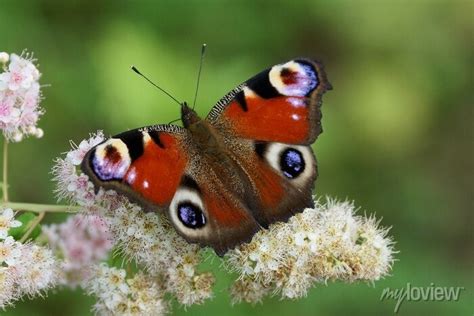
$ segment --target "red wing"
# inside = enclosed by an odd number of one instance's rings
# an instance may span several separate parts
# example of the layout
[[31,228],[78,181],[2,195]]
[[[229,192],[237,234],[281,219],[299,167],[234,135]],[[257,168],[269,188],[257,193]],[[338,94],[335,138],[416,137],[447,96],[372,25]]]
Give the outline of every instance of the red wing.
[[250,139],[295,144],[312,144],[322,131],[320,122],[321,118],[320,106],[323,93],[332,87],[327,80],[321,64],[310,60],[298,59],[274,66],[253,77],[235,89],[218,102],[207,117],[208,121],[223,133],[227,132],[235,136]]
[[176,126],[164,125],[160,125],[152,127],[129,131],[115,136],[96,146],[87,153],[82,164],[82,169],[89,177],[95,185],[109,189],[113,189],[128,196],[148,208],[155,209],[164,209],[169,205],[180,182],[189,159],[183,146],[183,142],[187,135],[187,131]]
[[[260,227],[245,204],[236,198],[221,176],[213,170],[210,161],[205,160],[203,155],[193,147],[188,131],[178,127],[162,125],[154,127],[134,130],[117,135],[96,146],[87,153],[82,163],[82,169],[97,187],[114,190],[139,203],[147,209],[164,211],[177,231],[188,241],[211,247],[220,255],[239,244],[250,239]],[[226,169],[222,171],[230,174],[235,171]]]

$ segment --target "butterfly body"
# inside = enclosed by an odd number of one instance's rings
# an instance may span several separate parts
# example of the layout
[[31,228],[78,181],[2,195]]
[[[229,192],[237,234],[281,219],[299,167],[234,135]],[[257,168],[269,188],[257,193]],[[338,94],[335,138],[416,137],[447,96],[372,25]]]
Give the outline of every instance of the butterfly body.
[[320,119],[320,103],[322,94],[330,87],[320,64],[302,59],[287,62],[264,71],[236,88],[219,101],[206,118],[202,120],[185,102],[181,106],[182,127],[171,125],[157,125],[129,131],[115,136],[98,145],[86,154],[81,167],[96,186],[115,190],[140,204],[147,210],[165,213],[177,231],[190,242],[212,247],[220,255],[239,244],[250,240],[254,233],[276,221],[285,221],[293,214],[313,205],[312,191],[317,175],[316,161],[310,145],[321,132]]

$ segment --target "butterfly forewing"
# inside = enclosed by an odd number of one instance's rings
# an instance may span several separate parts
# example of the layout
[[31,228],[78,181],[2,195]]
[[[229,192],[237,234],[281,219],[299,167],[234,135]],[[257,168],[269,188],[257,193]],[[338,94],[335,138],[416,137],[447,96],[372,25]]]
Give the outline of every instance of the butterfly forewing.
[[309,144],[313,143],[322,130],[320,122],[321,118],[320,104],[323,93],[332,87],[327,80],[321,64],[317,62],[305,59],[298,59],[271,67],[245,82],[228,94],[217,103],[208,115],[207,120],[220,131],[229,133],[234,136],[250,139],[296,144]]

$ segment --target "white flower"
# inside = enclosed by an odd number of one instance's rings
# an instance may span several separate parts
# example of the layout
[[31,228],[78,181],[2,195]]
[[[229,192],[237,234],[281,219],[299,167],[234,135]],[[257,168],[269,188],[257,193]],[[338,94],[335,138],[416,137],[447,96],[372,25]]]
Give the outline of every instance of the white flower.
[[68,152],[67,155],[67,160],[71,163],[76,166],[80,165],[86,153],[94,146],[98,144],[104,140],[105,139],[103,133],[99,130],[94,136],[93,134],[89,140],[82,140],[78,146],[77,147],[73,144],[74,149]]
[[313,232],[301,231],[298,232],[294,234],[295,245],[299,247],[309,247],[310,251],[314,253],[316,253],[318,247],[317,240],[318,234]]
[[[49,249],[32,244],[23,244],[14,240],[10,235],[4,241],[0,241],[0,308],[10,304],[14,301],[26,296],[31,297],[38,295],[55,285],[58,279],[59,272],[58,267],[58,262]],[[11,291],[6,293],[3,291]]]
[[4,239],[6,238],[8,234],[8,230],[13,227],[18,227],[22,225],[23,224],[19,221],[14,219],[14,213],[12,209],[10,208],[6,208],[1,211],[0,216],[0,239]]
[[277,270],[279,265],[278,260],[278,251],[274,248],[278,247],[274,241],[269,238],[263,237],[260,241],[257,248],[249,254],[249,259],[254,262],[255,262],[255,266],[252,273],[259,273],[263,271],[269,270],[273,271]]
[[32,244],[26,244],[21,246],[22,254],[15,266],[21,276],[17,280],[18,287],[24,294],[32,296],[36,295],[45,290],[57,284],[59,274],[59,265],[50,249]]
[[29,89],[32,83],[39,78],[40,75],[38,71],[31,61],[23,58],[13,53],[10,57],[9,71],[8,76],[9,74],[9,89],[13,91],[17,90],[21,88],[25,89]]
[[11,305],[13,301],[19,299],[19,295],[15,287],[15,272],[12,268],[0,266],[0,309],[5,309],[6,305]]
[[98,300],[94,307],[95,311],[102,315],[164,315],[168,307],[163,298],[164,294],[160,286],[157,282],[158,280],[147,275],[142,272],[138,272],[133,278],[126,278],[125,270],[101,264],[95,271],[93,276],[85,285],[85,289],[88,294],[96,296]]
[[8,236],[5,240],[1,241],[0,242],[0,264],[4,262],[8,265],[14,265],[19,257],[22,255],[21,250],[18,248],[16,243],[12,236]]
[[106,283],[110,290],[117,290],[123,294],[127,294],[129,291],[128,285],[125,282],[126,273],[125,270],[120,269],[120,270],[113,267],[114,268],[110,268],[110,269],[106,275]]

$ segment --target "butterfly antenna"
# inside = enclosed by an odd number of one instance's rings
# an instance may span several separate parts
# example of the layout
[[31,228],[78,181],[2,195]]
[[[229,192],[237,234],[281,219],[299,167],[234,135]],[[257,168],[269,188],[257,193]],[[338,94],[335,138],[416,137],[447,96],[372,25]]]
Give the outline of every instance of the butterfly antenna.
[[183,104],[180,102],[169,93],[162,88],[157,85],[153,82],[147,77],[139,71],[136,67],[132,65],[131,68],[134,72],[141,76],[150,83],[168,96],[172,99],[177,103],[180,105]]
[[179,119],[175,119],[169,122],[168,125],[169,125],[176,122],[181,120],[181,118],[177,118]]
[[197,81],[193,105],[192,109],[194,110],[197,98],[199,88],[201,72],[204,58],[205,54],[206,46],[208,45],[204,44],[202,46],[201,52],[200,63],[198,72]]

